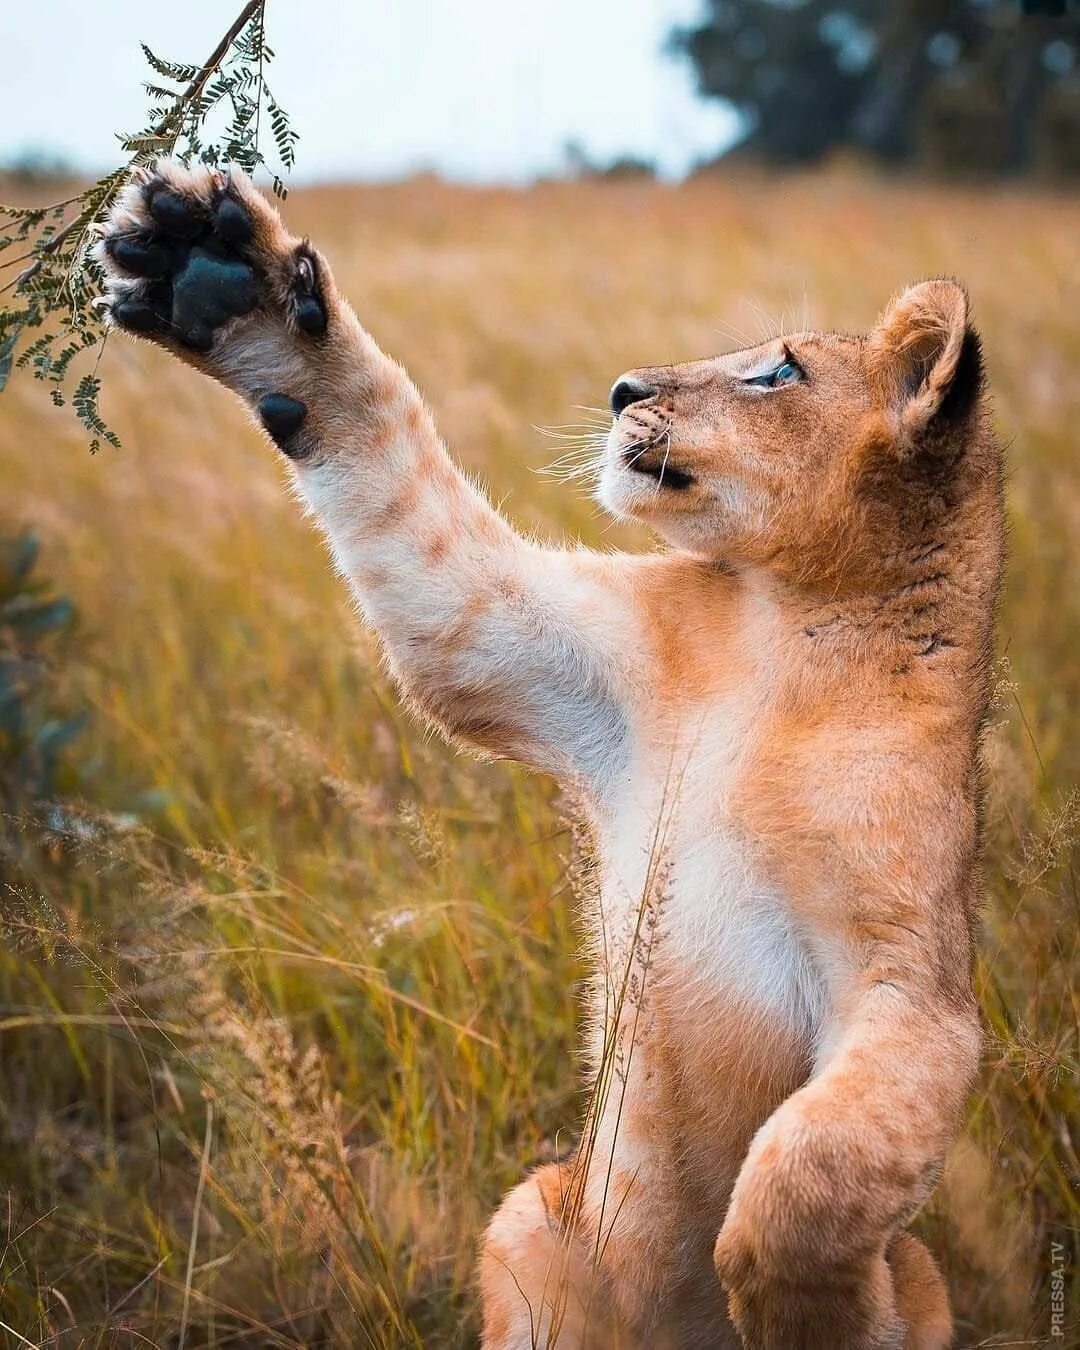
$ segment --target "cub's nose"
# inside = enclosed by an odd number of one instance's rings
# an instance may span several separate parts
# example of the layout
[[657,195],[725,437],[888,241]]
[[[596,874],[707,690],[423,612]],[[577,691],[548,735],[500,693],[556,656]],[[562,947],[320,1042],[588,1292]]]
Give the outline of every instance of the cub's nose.
[[623,376],[617,380],[610,391],[609,400],[612,411],[616,417],[632,404],[643,401],[658,394],[657,388],[633,377]]

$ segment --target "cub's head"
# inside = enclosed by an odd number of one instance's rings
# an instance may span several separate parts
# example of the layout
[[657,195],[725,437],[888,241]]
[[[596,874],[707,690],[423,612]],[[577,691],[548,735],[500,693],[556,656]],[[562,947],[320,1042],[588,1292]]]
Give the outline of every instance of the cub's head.
[[602,504],[619,516],[643,520],[676,545],[734,563],[772,567],[795,579],[832,585],[865,579],[886,558],[916,546],[939,527],[942,515],[990,475],[992,453],[981,413],[983,378],[978,336],[969,325],[967,295],[955,281],[935,280],[911,287],[891,303],[868,337],[805,332],[718,357],[679,365],[636,369],[620,377],[610,392],[614,423],[608,437],[599,489]]

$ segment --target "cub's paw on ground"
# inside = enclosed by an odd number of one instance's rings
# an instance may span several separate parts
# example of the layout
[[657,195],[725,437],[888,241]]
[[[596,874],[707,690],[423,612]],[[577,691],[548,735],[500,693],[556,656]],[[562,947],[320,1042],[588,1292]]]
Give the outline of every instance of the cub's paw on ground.
[[238,325],[274,316],[298,333],[316,340],[326,334],[328,321],[319,258],[308,244],[288,234],[279,216],[241,171],[186,166],[166,159],[150,169],[138,169],[117,200],[94,253],[106,276],[106,303],[111,321],[121,328],[160,343],[195,364],[214,355]]

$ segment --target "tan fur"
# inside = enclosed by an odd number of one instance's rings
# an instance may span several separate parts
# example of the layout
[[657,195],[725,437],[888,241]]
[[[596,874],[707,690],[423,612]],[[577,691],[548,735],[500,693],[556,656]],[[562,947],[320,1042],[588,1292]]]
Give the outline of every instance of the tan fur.
[[[634,371],[654,391],[613,421],[600,495],[614,512],[651,523],[670,547],[641,558],[546,549],[518,537],[454,468],[414,387],[363,331],[317,260],[330,329],[316,342],[291,329],[286,300],[297,247],[273,211],[240,176],[232,187],[257,220],[249,257],[265,279],[263,305],[220,330],[208,357],[172,350],[255,404],[265,393],[285,392],[309,407],[293,453],[298,482],[412,706],[458,739],[552,772],[580,797],[596,842],[598,873],[591,943],[597,970],[587,1046],[595,1082],[579,1148],[515,1187],[491,1223],[479,1265],[486,1350],[532,1347],[746,1347],[940,1350],[952,1340],[947,1292],[928,1251],[903,1229],[934,1183],[979,1057],[979,1030],[971,986],[971,931],[979,899],[979,743],[1002,553],[1001,460],[986,423],[979,354],[963,290],[950,280],[922,283],[892,302],[868,338],[809,333],[703,361]],[[174,189],[204,201],[223,187],[219,175],[164,166]],[[114,232],[148,228],[138,183],[117,208]],[[791,359],[805,378],[771,389],[748,381]],[[104,257],[114,296],[136,285]]]

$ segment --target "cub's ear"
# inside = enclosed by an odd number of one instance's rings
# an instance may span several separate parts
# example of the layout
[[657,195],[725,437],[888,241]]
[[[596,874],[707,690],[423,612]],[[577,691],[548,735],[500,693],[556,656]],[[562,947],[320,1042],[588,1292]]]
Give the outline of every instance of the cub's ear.
[[871,375],[884,402],[897,419],[902,441],[914,445],[931,427],[962,421],[973,408],[982,387],[983,375],[980,341],[969,323],[968,296],[962,287],[952,280],[940,279],[913,285],[891,301],[869,338],[868,349]]

